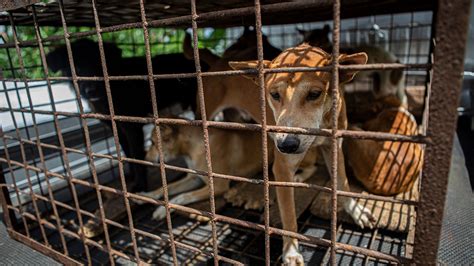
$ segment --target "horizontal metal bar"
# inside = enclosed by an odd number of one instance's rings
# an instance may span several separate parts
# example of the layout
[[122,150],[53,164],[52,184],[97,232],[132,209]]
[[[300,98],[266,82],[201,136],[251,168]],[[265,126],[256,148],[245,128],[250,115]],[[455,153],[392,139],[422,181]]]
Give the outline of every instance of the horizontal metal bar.
[[[347,251],[354,252],[381,259],[383,259],[400,263],[409,261],[407,260],[409,259],[401,257],[384,254],[384,253],[353,246],[348,244],[338,243],[337,248]],[[304,235],[286,230],[270,227],[270,234],[274,234],[282,236],[286,236],[298,239],[302,241],[317,245],[330,246],[330,241],[326,239]],[[217,214],[215,216],[215,220],[248,228],[260,231],[265,231],[264,225],[259,224],[247,221],[245,221]],[[212,218],[212,214],[210,212],[199,210],[189,207],[169,203],[169,206],[174,209],[190,214],[204,216],[208,218]],[[139,195],[131,194],[131,197],[150,203],[158,205],[162,205],[165,204],[161,201],[145,197]]]
[[[202,250],[187,244],[174,240],[175,244],[180,247],[192,251],[212,257],[211,253],[205,250]],[[135,232],[146,237],[152,238],[152,239],[165,242],[170,242],[169,238],[165,238],[139,229],[134,229]],[[108,224],[124,230],[130,231],[130,228],[112,220],[106,218],[105,221]],[[75,208],[59,201],[53,200],[57,205],[62,207],[71,211],[75,211]],[[129,260],[132,260],[133,258],[115,249],[112,249],[112,253]],[[76,239],[81,240],[79,235],[67,229],[63,229],[65,234]],[[107,252],[105,245],[99,246],[102,244],[92,241],[87,244],[91,244],[105,252]],[[81,213],[90,217],[94,219],[100,219],[100,217],[93,214],[87,211],[80,209]],[[221,260],[238,265],[242,265],[239,262],[226,257],[220,256]],[[52,228],[53,224],[45,220],[40,221],[46,226],[52,229],[58,229],[56,227]],[[27,213],[25,214],[28,218],[37,222],[37,218],[32,215]],[[51,201],[48,198],[37,195],[36,196],[40,199],[49,202]],[[11,206],[7,206],[10,208],[18,212],[19,212],[18,208]],[[46,248],[51,251],[58,252],[51,248]],[[12,230],[12,232],[19,233]],[[83,265],[79,263],[78,265]]]
[[[392,141],[409,142],[425,144],[429,144],[431,141],[429,137],[421,135],[404,135],[381,132],[342,130],[337,130],[336,137],[340,138],[369,139],[384,141]],[[144,123],[154,123],[152,122],[167,124],[198,126],[202,125],[202,120],[193,120],[162,118],[155,119],[151,118],[124,116],[113,116],[114,121]],[[111,121],[112,117],[108,115],[94,113],[80,114],[81,113],[37,110],[32,110],[24,108],[10,108],[0,107],[0,112],[5,111],[21,112],[34,113],[46,115],[63,116],[87,118],[91,118]],[[268,132],[287,133],[328,137],[332,137],[332,130],[325,129],[294,127],[278,126],[268,125],[267,128]],[[254,131],[261,131],[261,125],[257,124],[220,122],[214,121],[208,121],[207,125],[211,127],[225,129],[245,130]]]
[[[93,240],[89,239],[85,239],[86,244],[91,245],[105,252],[107,252],[107,248],[103,245]],[[68,236],[76,239],[80,241],[81,241],[81,237],[76,233],[69,230],[63,228],[63,233]],[[42,218],[39,222],[52,230],[57,230],[57,228],[53,224],[48,221]],[[112,250],[113,254],[114,254],[129,260],[133,260],[133,258],[124,253],[117,250]],[[37,218],[31,214],[27,213],[23,213],[22,215],[34,221],[38,222]],[[18,209],[12,206],[8,206],[9,209],[12,209],[18,212]],[[82,263],[78,264],[82,266]]]
[[[379,196],[371,195],[365,195],[357,193],[338,191],[341,196],[349,196],[351,197],[386,201],[389,202],[416,205],[416,201],[406,200],[402,200]],[[333,191],[329,188],[311,184],[292,182],[285,182],[269,181],[269,184],[275,186],[279,186],[303,188],[313,189],[328,192]],[[262,184],[263,181],[259,179],[252,179],[216,173],[212,173],[212,175],[219,178],[255,184]],[[165,168],[171,170],[203,176],[209,175],[209,173],[205,171],[199,171],[194,169],[186,168],[165,164]],[[141,164],[147,166],[159,167],[159,163],[156,163],[132,158],[122,157],[122,162],[127,162]],[[91,155],[92,157],[103,158],[118,161],[118,157],[110,155],[94,153],[92,151]],[[21,141],[28,144],[34,145],[37,143],[30,140],[24,139],[18,140],[16,137],[8,135],[4,135],[5,139]],[[87,155],[85,151],[77,149],[65,147],[66,151],[80,154]],[[39,143],[42,147],[59,150],[62,148],[56,145]],[[19,167],[25,167],[22,163],[10,160],[11,163]],[[31,166],[31,170],[42,172],[42,169]],[[62,177],[59,174],[47,171],[49,175]],[[4,158],[0,158],[0,161],[8,162]]]
[[[337,243],[337,248],[343,250],[350,251],[377,258],[384,259],[400,263],[401,262],[407,262],[406,258],[388,255],[380,252],[352,246],[347,244]],[[319,245],[330,246],[330,241],[325,239],[303,235],[301,234],[271,227],[270,233],[299,239],[299,240],[313,244]],[[215,218],[216,220],[261,231],[265,231],[263,225],[245,221],[221,215],[216,214]],[[204,216],[212,219],[212,214],[206,211],[199,210],[184,206],[169,203],[170,208],[192,214]],[[124,196],[132,198],[157,205],[164,205],[164,201],[153,199],[139,195],[127,192]],[[80,236],[75,233],[71,232],[64,228],[64,233],[74,237],[80,240]],[[86,244],[91,244],[106,251],[99,243],[92,241],[86,241]],[[106,223],[110,223],[123,229],[127,229],[126,227],[118,224],[110,220],[106,219]],[[80,212],[89,216],[97,218],[94,214],[85,211],[81,209]],[[56,229],[54,225],[44,220],[42,223],[47,226]],[[38,198],[49,202],[49,199],[35,194]],[[36,218],[32,215],[25,214],[31,219],[36,220]],[[76,209],[70,206],[69,206],[70,211]],[[41,171],[38,167],[36,170]],[[60,205],[64,207],[64,203]],[[133,231],[137,232],[137,228]],[[1,161],[4,158],[0,158]],[[75,178],[71,178],[72,181]],[[125,194],[121,191],[122,194]]]
[[[412,64],[390,63],[373,63],[375,64],[355,65],[340,65],[338,69],[345,70],[357,70],[361,71],[378,70],[410,69],[430,70],[432,66],[431,64]],[[325,66],[323,67],[283,67],[267,69],[264,69],[264,74],[281,73],[312,72],[319,71],[327,72],[331,71],[332,66]],[[217,76],[235,76],[249,74],[258,74],[257,69],[247,69],[245,70],[233,70],[215,71],[203,72],[200,74],[204,77]],[[152,78],[156,80],[163,79],[186,78],[193,78],[197,77],[197,73],[175,73],[173,74],[154,74]],[[147,81],[149,77],[146,75],[123,75],[121,76],[109,76],[110,80],[118,81],[123,80],[140,80]],[[20,78],[4,78],[3,80],[7,82],[32,82],[45,81],[45,78],[34,78],[30,79]],[[97,76],[78,76],[77,81],[103,81],[105,77]],[[59,77],[48,77],[49,80],[54,81],[69,81],[74,79],[71,77],[61,76]]]
[[[418,202],[411,200],[401,199],[397,199],[389,197],[374,195],[369,195],[353,192],[337,190],[337,194],[341,196],[371,200],[375,200],[393,203],[404,204],[416,206]],[[91,188],[108,191],[109,192],[127,196],[131,194],[129,193],[125,194],[120,190],[101,185],[96,186],[95,184],[86,181],[72,177],[71,179],[57,173],[48,171],[45,174],[66,180],[68,179],[74,183],[86,186]],[[287,182],[269,181],[269,186],[280,187],[290,187],[316,190],[328,193],[332,193],[332,189],[327,187],[313,184],[294,182]],[[211,173],[213,177],[223,179],[249,183],[259,185],[263,185],[263,180],[215,173]],[[186,168],[165,164],[166,169],[206,177],[210,174],[207,172],[189,168]],[[146,166],[150,166],[159,167],[159,163],[156,163],[122,157],[123,161],[127,161],[133,163],[139,163]],[[35,166],[27,165],[27,169],[35,171],[40,173],[44,173],[44,170]],[[23,163],[12,160],[10,160],[10,164],[24,168],[25,166]],[[7,162],[5,158],[0,158],[0,162]],[[118,159],[108,155],[111,159],[119,161]],[[90,154],[94,157],[97,154]]]
[[[261,6],[262,13],[268,13],[277,12],[283,10],[300,10],[310,7],[329,6],[332,2],[329,0],[302,0],[297,2],[269,4]],[[255,11],[254,6],[249,6],[251,7],[238,8],[201,13],[197,16],[196,20],[199,22],[210,20],[217,20],[230,17],[232,16],[237,17],[244,15],[253,15]],[[193,18],[191,14],[183,16],[147,21],[147,27],[160,27],[173,26],[181,24],[190,24]],[[87,31],[74,33],[69,33],[65,35],[56,35],[41,39],[45,42],[63,40],[64,37],[69,38],[73,37],[78,38],[92,36],[97,34],[97,30],[91,30]],[[143,24],[142,22],[136,22],[132,23],[127,23],[100,28],[100,33],[106,33],[132,29],[142,28]],[[22,47],[37,44],[37,41],[30,40],[28,41],[20,41],[17,46]],[[0,44],[0,48],[15,48],[15,43],[11,43]]]

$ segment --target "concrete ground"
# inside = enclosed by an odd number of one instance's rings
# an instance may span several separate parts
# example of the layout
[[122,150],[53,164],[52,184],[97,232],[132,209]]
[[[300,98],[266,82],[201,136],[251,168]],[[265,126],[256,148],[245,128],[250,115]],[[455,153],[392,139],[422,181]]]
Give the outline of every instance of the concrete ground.
[[1,213],[0,232],[0,265],[5,265],[62,265],[61,264],[46,256],[41,253],[36,251],[29,247],[9,238],[5,225],[3,222],[3,213]]

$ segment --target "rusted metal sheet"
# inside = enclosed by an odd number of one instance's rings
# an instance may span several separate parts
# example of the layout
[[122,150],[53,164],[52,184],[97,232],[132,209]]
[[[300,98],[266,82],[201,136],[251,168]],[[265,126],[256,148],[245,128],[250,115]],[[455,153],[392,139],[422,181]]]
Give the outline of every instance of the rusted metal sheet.
[[414,250],[414,264],[436,264],[446,194],[453,142],[457,118],[457,109],[461,88],[464,57],[471,0],[465,0],[454,1],[448,0],[439,0],[436,19],[433,76],[431,90],[429,110],[429,118],[427,130],[427,136],[431,138],[431,144],[426,147],[424,168],[421,183],[421,191],[416,222]]
[[0,11],[8,11],[17,9],[25,7],[29,5],[34,4],[40,2],[40,0],[4,0],[0,2]]
[[[332,20],[332,0],[308,0],[288,1],[266,0],[261,2],[262,24],[269,25]],[[208,27],[213,26],[226,27],[255,24],[255,11],[251,1],[198,1],[197,6],[197,11],[200,15],[198,21],[200,27]],[[402,0],[394,1],[390,0],[378,1],[356,0],[342,1],[341,12],[341,18],[347,18],[365,16],[375,14],[388,14],[427,10],[431,10],[435,1],[427,0],[419,0],[415,2],[408,0]],[[183,1],[162,0],[160,1],[147,1],[147,17],[152,20],[162,18],[168,21],[166,26],[181,27],[188,27],[191,20],[189,9],[189,2]],[[135,1],[111,0],[104,0],[97,3],[98,9],[102,11],[108,19],[101,24],[108,26],[123,24],[132,24],[138,21],[136,14],[139,14],[139,4]],[[65,15],[70,26],[95,26],[92,12],[92,5],[90,1],[76,0],[69,0],[64,2],[66,8],[73,11]],[[59,3],[50,0],[41,10],[40,18],[46,26],[61,26],[60,11]],[[7,0],[12,8],[16,2],[20,8],[30,3],[41,2],[37,0]],[[33,25],[33,18],[21,17],[21,25]],[[0,15],[0,24],[8,24],[8,19],[3,19]]]
[[64,264],[65,265],[83,265],[83,264],[77,261],[72,258],[58,252],[53,249],[38,242],[31,238],[25,236],[13,230],[9,229],[7,229],[8,232],[11,238],[23,243],[28,246],[44,254],[45,255],[50,257]]

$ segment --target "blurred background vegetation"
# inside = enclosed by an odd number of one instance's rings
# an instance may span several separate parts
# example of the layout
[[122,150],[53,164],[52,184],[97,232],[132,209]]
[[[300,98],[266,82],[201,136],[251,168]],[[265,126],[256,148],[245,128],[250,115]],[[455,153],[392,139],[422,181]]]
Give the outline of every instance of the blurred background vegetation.
[[[152,56],[161,54],[178,53],[182,52],[182,44],[185,34],[184,29],[174,29],[152,28],[150,31],[150,42],[152,50]],[[142,29],[132,29],[117,32],[103,33],[103,41],[116,43],[122,51],[122,57],[145,56],[144,38]],[[198,30],[199,48],[207,47],[218,54],[222,53],[225,47],[225,39],[226,29],[218,29],[206,28]],[[26,72],[26,77],[32,79],[45,79],[41,63],[39,47],[25,47],[21,49],[21,54]],[[17,53],[15,48],[0,49],[0,64],[5,78],[21,78],[21,72]],[[25,27],[17,26],[17,34],[20,41],[32,40],[36,40],[35,31],[33,27]],[[41,38],[46,38],[55,35],[63,36],[63,31],[62,27],[50,27],[46,26],[40,28]],[[45,52],[48,53],[58,46],[65,43],[63,39],[59,42],[44,42]],[[13,41],[13,33],[11,27],[0,26],[0,32],[5,32],[9,42]],[[88,31],[93,29],[89,27],[70,27],[69,32],[81,32]],[[87,38],[97,41],[97,36],[94,35]],[[51,76],[59,76],[59,73],[50,73]]]

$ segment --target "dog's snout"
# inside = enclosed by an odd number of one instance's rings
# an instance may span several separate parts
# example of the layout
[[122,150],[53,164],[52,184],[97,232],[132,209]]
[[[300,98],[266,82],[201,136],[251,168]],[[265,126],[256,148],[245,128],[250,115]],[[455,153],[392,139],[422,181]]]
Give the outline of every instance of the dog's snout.
[[300,145],[300,141],[299,138],[293,135],[287,135],[283,140],[279,140],[277,144],[279,150],[284,153],[294,153],[298,150]]

